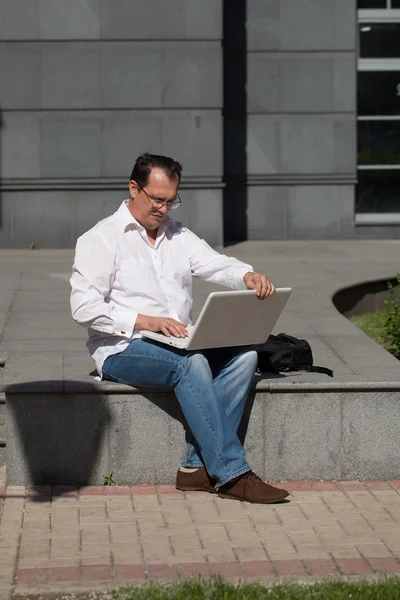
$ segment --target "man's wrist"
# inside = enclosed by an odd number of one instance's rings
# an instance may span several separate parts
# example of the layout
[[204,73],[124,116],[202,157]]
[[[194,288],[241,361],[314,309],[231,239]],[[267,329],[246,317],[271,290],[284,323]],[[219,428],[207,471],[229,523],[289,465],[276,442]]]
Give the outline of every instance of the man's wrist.
[[145,315],[139,313],[137,316],[135,323],[134,329],[137,330],[143,330],[148,328],[148,317]]
[[252,271],[249,271],[247,272],[243,275],[243,281],[246,282],[246,278],[251,275],[253,275],[256,273]]

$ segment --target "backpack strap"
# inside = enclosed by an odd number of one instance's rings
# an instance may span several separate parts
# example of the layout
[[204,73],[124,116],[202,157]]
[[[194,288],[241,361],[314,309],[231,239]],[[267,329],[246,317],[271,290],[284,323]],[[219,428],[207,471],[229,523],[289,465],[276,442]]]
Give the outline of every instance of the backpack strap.
[[328,375],[329,377],[333,377],[333,370],[330,369],[325,367],[315,366],[307,366],[302,368],[308,372],[312,372],[324,374]]

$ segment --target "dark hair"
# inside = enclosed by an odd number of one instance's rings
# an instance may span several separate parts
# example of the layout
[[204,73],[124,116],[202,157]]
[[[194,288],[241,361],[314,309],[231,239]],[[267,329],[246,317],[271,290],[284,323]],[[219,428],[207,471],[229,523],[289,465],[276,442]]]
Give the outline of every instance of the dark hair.
[[148,182],[151,171],[154,168],[162,168],[171,181],[177,178],[180,183],[182,167],[181,164],[172,158],[167,156],[144,153],[137,158],[134,165],[130,178],[130,180],[134,180],[141,186],[145,186]]

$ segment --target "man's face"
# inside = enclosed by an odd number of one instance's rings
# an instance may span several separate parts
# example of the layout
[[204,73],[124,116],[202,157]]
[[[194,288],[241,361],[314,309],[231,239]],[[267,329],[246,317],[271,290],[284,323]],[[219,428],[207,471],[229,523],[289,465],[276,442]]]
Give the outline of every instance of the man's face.
[[170,180],[162,168],[153,168],[150,174],[148,182],[142,189],[135,181],[129,181],[129,188],[131,200],[128,207],[133,217],[147,230],[153,230],[158,228],[169,212],[167,205],[161,206],[157,206],[156,200],[161,200],[165,202],[176,200],[179,184],[178,177],[174,180]]

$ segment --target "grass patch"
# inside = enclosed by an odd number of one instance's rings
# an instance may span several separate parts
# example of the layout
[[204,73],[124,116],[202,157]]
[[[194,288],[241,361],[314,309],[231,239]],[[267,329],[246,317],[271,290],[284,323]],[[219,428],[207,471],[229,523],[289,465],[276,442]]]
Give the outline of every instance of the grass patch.
[[394,286],[391,282],[387,282],[389,292],[387,298],[384,302],[388,306],[388,310],[381,310],[351,317],[349,319],[365,333],[392,354],[396,358],[400,361],[400,272],[397,275],[397,284]]
[[231,600],[259,600],[263,599],[274,600],[349,600],[400,600],[400,578],[387,578],[374,581],[359,581],[355,582],[339,581],[328,581],[312,584],[286,583],[277,584],[270,587],[257,584],[247,584],[235,585],[219,578],[206,581],[192,580],[163,585],[151,584],[140,586],[129,586],[110,591],[104,596],[100,596],[106,600]]
[[360,329],[379,344],[385,347],[385,327],[387,320],[388,310],[379,310],[371,313],[367,313],[350,317],[349,320],[355,324]]

